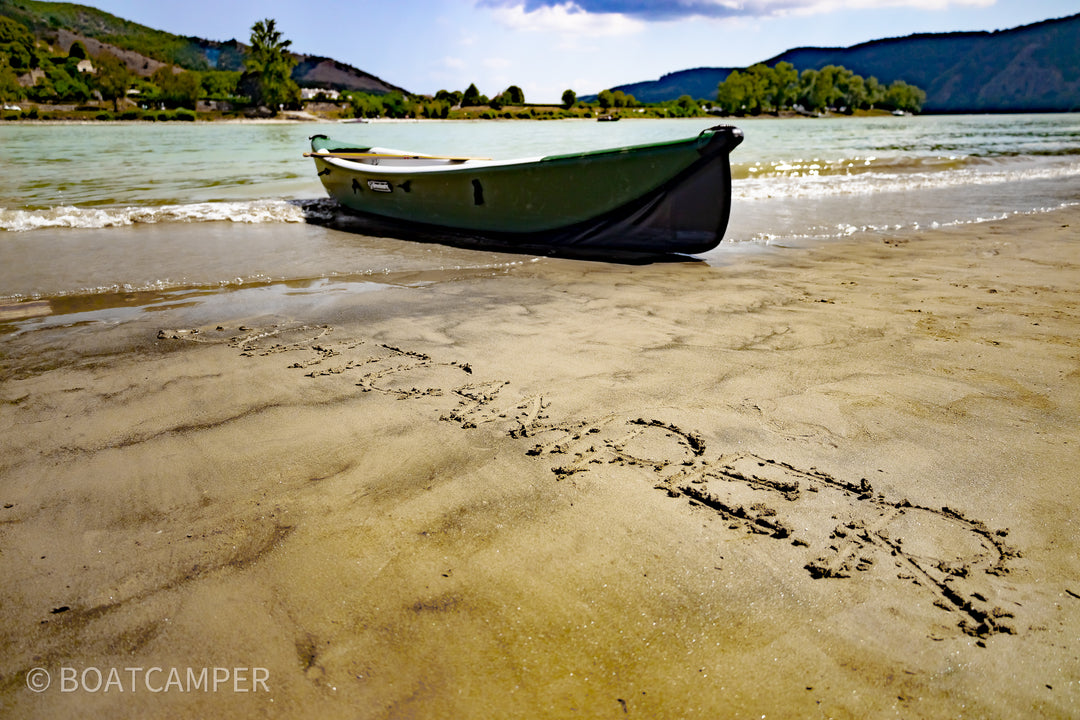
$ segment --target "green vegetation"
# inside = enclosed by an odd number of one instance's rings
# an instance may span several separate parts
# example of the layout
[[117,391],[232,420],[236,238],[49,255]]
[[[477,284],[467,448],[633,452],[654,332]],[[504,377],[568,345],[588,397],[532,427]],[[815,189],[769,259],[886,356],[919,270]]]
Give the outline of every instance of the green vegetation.
[[596,103],[580,102],[574,90],[566,90],[562,95],[562,104],[545,104],[527,103],[522,90],[515,84],[491,98],[481,93],[475,84],[471,84],[463,91],[440,90],[433,96],[410,96],[399,93],[376,94],[360,92],[347,92],[342,95],[348,104],[345,113],[348,117],[365,118],[481,119],[546,119],[591,118],[601,115],[646,118],[696,117],[707,115],[704,106],[708,103],[685,96],[673,101],[642,106],[631,96],[618,91],[603,90]]
[[297,61],[287,52],[292,41],[283,39],[272,18],[256,22],[252,29],[250,51],[244,60],[245,71],[238,82],[241,94],[247,95],[255,105],[269,108],[272,113],[285,106],[300,107],[301,95],[299,87],[291,78],[291,72]]
[[24,26],[7,17],[0,16],[0,101],[5,103],[17,101],[25,97],[25,93],[18,81],[19,74],[28,72],[36,66],[37,58],[34,38]]
[[[135,56],[120,57],[105,49],[93,55],[87,49],[88,42],[75,41],[65,53],[58,53],[54,46],[35,37],[35,29],[47,38],[56,37],[58,27],[71,27],[109,42],[115,48],[138,47],[137,38],[175,38],[166,34],[139,32],[123,37],[113,35],[124,28],[142,28],[89,8],[56,3],[0,0],[0,53],[0,100],[6,105],[27,100],[44,105],[68,105],[67,109],[52,109],[47,116],[34,111],[33,117],[58,117],[57,113],[84,120],[87,112],[77,108],[96,101],[112,104],[112,112],[99,112],[89,116],[94,119],[193,120],[199,100],[227,101],[232,107],[265,106],[264,113],[273,114],[281,107],[300,108],[300,89],[289,75],[297,61],[288,51],[290,41],[284,39],[271,19],[259,21],[252,28],[251,49],[240,54],[237,43],[224,43],[219,54],[219,65],[236,65],[240,59],[246,71],[210,69],[205,57],[196,63],[185,53],[171,52],[176,43],[153,46],[156,57],[185,57],[188,61],[181,65]],[[141,65],[140,73],[131,68],[132,61]],[[140,112],[133,112],[132,104],[137,102]],[[5,113],[5,118],[19,117]]]
[[157,105],[172,108],[184,107],[194,109],[201,92],[201,85],[199,75],[193,72],[183,72],[173,66],[158,68],[150,78],[152,85],[152,97]]
[[37,0],[0,0],[0,13],[16,21],[31,32],[33,36],[44,39],[46,43],[53,44],[60,28],[130,51],[190,70],[206,70],[211,69],[201,49],[194,38],[183,37],[152,29],[87,6],[57,2],[45,2]]
[[607,110],[613,108],[619,108],[626,107],[631,108],[639,106],[633,95],[626,95],[623,91],[619,90],[612,91],[607,89],[602,91],[598,95],[598,104],[602,110]]
[[511,85],[502,93],[489,101],[488,104],[493,110],[500,110],[504,106],[508,105],[513,106],[519,106],[524,105],[524,93],[521,88],[515,85]]
[[883,86],[873,76],[866,79],[841,66],[827,65],[819,70],[807,69],[800,74],[790,62],[778,62],[775,67],[757,64],[743,71],[734,71],[718,86],[717,105],[724,113],[741,115],[788,110],[799,110],[816,113],[832,110],[849,113],[859,110],[878,108],[911,112],[918,112],[927,98],[925,92],[900,80],[895,81],[887,87]]
[[125,97],[131,83],[131,75],[126,66],[121,60],[110,54],[105,54],[98,58],[97,69],[97,85],[103,100],[113,102],[114,111],[119,112],[119,100]]

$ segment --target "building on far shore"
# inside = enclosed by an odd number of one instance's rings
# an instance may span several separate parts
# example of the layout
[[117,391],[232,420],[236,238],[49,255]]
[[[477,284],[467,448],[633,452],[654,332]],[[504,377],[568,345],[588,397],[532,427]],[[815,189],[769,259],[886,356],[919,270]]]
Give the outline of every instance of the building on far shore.
[[324,98],[327,100],[335,101],[340,99],[340,95],[339,91],[331,89],[313,88],[301,88],[301,96],[304,101],[314,100],[317,98]]

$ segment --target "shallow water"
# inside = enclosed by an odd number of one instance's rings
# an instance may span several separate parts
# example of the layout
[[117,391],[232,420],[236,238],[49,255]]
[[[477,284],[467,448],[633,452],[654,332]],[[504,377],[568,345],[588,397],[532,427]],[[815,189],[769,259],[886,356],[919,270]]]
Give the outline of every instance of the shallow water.
[[[343,124],[170,124],[0,125],[0,298],[15,299],[88,293],[127,292],[370,275],[452,267],[499,267],[515,258],[435,246],[423,246],[329,230],[308,222],[334,210],[304,153],[310,134],[321,133],[356,142],[441,154],[460,154],[506,158],[612,147],[692,136],[719,121],[712,119],[684,120],[454,122]],[[734,252],[764,246],[797,246],[864,234],[870,237],[1052,209],[1080,201],[1080,115],[901,117],[804,120],[750,119],[721,121],[741,127],[747,139],[733,152],[733,217],[723,244],[703,259],[722,263]]]

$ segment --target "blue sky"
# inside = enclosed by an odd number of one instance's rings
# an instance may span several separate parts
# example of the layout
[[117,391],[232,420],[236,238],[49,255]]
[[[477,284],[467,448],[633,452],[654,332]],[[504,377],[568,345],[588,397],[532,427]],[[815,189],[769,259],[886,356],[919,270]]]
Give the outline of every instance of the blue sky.
[[273,18],[296,52],[333,57],[413,92],[433,94],[440,89],[463,90],[473,82],[483,94],[496,95],[512,84],[522,87],[528,102],[557,102],[566,88],[584,96],[620,84],[660,78],[665,73],[696,67],[743,67],[797,46],[845,46],[876,39],[917,33],[1004,29],[1080,12],[1078,0],[381,0],[183,0],[81,0],[108,12],[160,30],[218,40],[249,40],[251,26],[259,19]]

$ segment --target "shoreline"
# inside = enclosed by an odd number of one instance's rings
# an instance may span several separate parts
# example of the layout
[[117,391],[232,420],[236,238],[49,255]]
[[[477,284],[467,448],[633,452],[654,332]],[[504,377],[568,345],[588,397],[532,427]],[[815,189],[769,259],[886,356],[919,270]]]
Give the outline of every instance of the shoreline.
[[[253,288],[300,284],[374,282],[393,282],[394,277],[407,277],[418,270],[405,267],[395,270],[373,267],[368,271],[324,274],[309,271],[297,276],[267,276],[261,273],[248,277],[209,283],[191,282],[165,285],[156,280],[143,284],[113,282],[92,288],[70,289],[62,292],[24,290],[0,296],[0,323],[5,322],[5,313],[14,318],[22,307],[40,307],[40,303],[58,303],[70,309],[66,312],[79,312],[80,307],[96,308],[105,298],[116,298],[116,307],[132,305],[124,298],[147,297],[158,303],[170,296],[235,291]],[[1070,212],[1080,204],[1072,203],[1053,208],[1012,212],[1004,217],[992,217],[958,221],[929,228],[910,227],[886,232],[862,230],[857,238],[848,235],[814,239],[810,242],[792,241],[777,245],[768,240],[722,241],[717,250],[703,256],[686,256],[687,262],[722,266],[730,263],[732,252],[736,262],[747,252],[794,251],[815,251],[846,243],[874,242],[874,237],[880,235],[885,244],[902,244],[927,232],[948,232],[998,223]],[[445,256],[443,263],[465,267],[477,263],[476,270],[502,268],[548,258],[534,253],[519,253],[490,248],[390,239],[391,243],[404,243],[404,247],[425,247]],[[207,224],[221,236],[217,241],[227,243],[228,236],[246,232],[273,233],[280,223],[267,222],[251,225],[221,221],[205,221],[193,224],[163,221],[151,223],[140,222],[104,228],[58,228],[62,233],[133,232],[146,228],[165,233],[171,231],[183,235],[200,232],[200,225]],[[312,233],[305,241],[321,241],[324,235],[342,232],[321,223],[299,223]],[[17,284],[13,275],[9,278],[0,277],[9,288]],[[44,232],[40,230],[14,231],[21,238],[26,233]]]
[[[286,111],[281,114],[292,117],[247,118],[225,117],[206,117],[212,113],[196,113],[193,119],[171,118],[167,120],[142,119],[136,120],[82,118],[16,119],[5,117],[0,123],[0,127],[7,125],[70,125],[75,124],[98,125],[138,125],[168,123],[208,123],[263,124],[298,124],[405,123],[488,122],[511,121],[558,121],[562,120],[596,122],[599,116],[546,117],[542,115],[526,117],[504,117],[502,111],[488,110],[499,114],[494,117],[483,117],[479,116],[442,118],[367,118],[360,121],[354,118],[333,118],[311,114],[301,111]],[[742,116],[734,115],[705,115],[682,117],[670,117],[651,115],[638,116],[635,112],[616,113],[619,120],[714,120],[718,122],[739,122],[763,119],[814,120],[875,118],[896,117],[892,112],[882,110],[860,111],[850,114],[830,111],[815,115],[793,111]],[[908,113],[902,117],[953,115],[957,113]],[[1066,114],[1062,113],[1002,113],[996,114]],[[554,109],[558,106],[541,106]]]
[[[990,717],[1067,716],[1080,706],[1080,664],[1070,643],[1080,629],[1080,541],[1073,530],[1080,492],[1069,482],[1080,462],[1074,419],[1079,415],[1080,206],[1050,212],[887,237],[739,255],[726,262],[621,266],[549,258],[360,291],[249,288],[162,304],[122,322],[86,322],[3,337],[0,492],[5,590],[0,597],[0,707],[18,716],[319,715],[323,717],[644,715],[653,717],[836,716]],[[25,683],[31,669],[263,667],[265,693],[31,692]]]
[[[200,113],[193,119],[144,120],[98,119],[83,118],[21,119],[4,118],[0,123],[0,127],[6,126],[136,125],[175,124],[181,125],[207,123],[224,124],[279,125],[314,124],[383,124],[542,121],[546,122],[567,121],[596,122],[598,117],[585,116],[563,117],[548,117],[541,115],[527,118],[498,116],[487,118],[479,116],[442,118],[367,118],[361,121],[354,118],[331,118],[318,116],[278,118],[206,118],[207,113]],[[791,111],[753,115],[705,115],[685,117],[637,116],[632,114],[618,115],[619,120],[700,120],[724,123],[735,122],[752,122],[761,120],[847,120],[873,118],[951,117],[969,115],[1019,116],[1030,115],[1071,115],[1076,113],[1065,111],[1011,111],[964,113],[941,113],[923,112],[898,116],[890,112],[882,111],[861,111],[851,114],[830,111],[816,115]],[[302,113],[292,112],[296,116]]]

